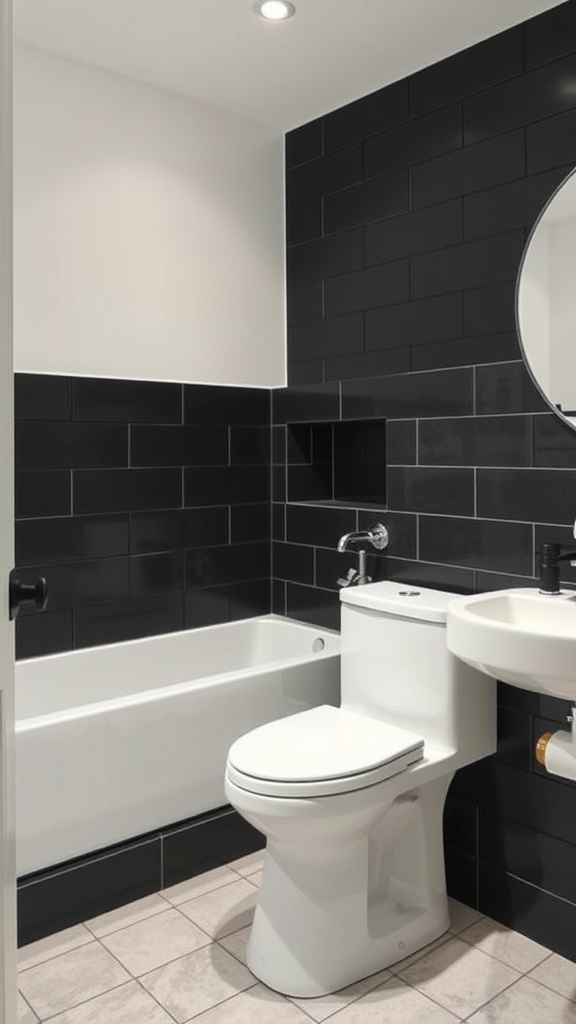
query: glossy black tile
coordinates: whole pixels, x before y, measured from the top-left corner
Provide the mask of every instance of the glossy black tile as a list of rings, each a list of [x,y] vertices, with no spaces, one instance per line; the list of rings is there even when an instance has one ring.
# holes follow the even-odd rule
[[[530,228],[533,224],[543,207],[567,173],[569,168],[564,166],[547,172],[516,180],[510,183],[465,197],[464,204],[464,220],[465,238],[470,239],[484,237],[519,228]]]
[[[541,120],[576,106],[573,85],[576,72],[576,55],[572,55],[527,73],[466,100],[464,106],[464,135],[466,142],[472,142]]]
[[[289,288],[312,282],[322,278],[353,271],[363,266],[364,254],[364,237],[361,228],[341,234],[292,247],[287,254],[287,279]]]
[[[532,587],[537,585],[536,580],[531,575],[525,576],[520,576],[478,571],[476,574],[476,592],[483,593],[490,591],[522,587]]]
[[[324,377],[326,381],[352,379],[360,377],[369,377],[408,372],[410,368],[410,353],[408,348],[395,348],[367,353],[356,353],[349,355],[329,357],[324,360]]]
[[[306,466],[289,466],[287,473],[287,500],[291,502],[306,501],[321,501],[330,500],[335,496],[333,492],[333,484],[332,469],[330,465],[323,463]]]
[[[467,145],[463,149],[426,161],[411,168],[411,192],[413,208],[419,208],[515,180],[525,174],[525,159],[523,131],[517,131],[474,145]]]
[[[340,402],[339,387],[337,383],[316,384],[274,390],[272,394],[273,423],[286,423],[299,421],[332,420],[340,419]]]
[[[259,504],[231,506],[230,511],[231,544],[268,540],[270,536],[270,506],[267,502]]]
[[[444,842],[454,849],[459,850],[472,856],[477,856],[477,809],[474,802],[465,800],[449,791],[447,797],[444,810],[443,821]]]
[[[557,524],[568,524],[574,521],[572,491],[575,483],[572,470],[478,469],[477,474],[477,514],[482,517]]]
[[[272,466],[271,481],[271,500],[274,502],[282,502],[286,501],[287,493],[286,467],[281,465]]]
[[[220,624],[230,621],[231,615],[231,598],[229,586],[219,586],[186,592],[184,596],[184,627],[188,629]]]
[[[41,576],[46,577],[48,588],[48,610],[52,611],[57,609],[128,598],[130,593],[129,584],[129,559],[121,558],[100,558],[88,561],[60,563],[21,567],[17,570],[17,576],[23,583],[33,583]],[[19,616],[38,613],[26,604],[20,611]]]
[[[483,861],[552,894],[576,904],[576,882],[572,867],[575,851],[573,846],[512,821],[496,820],[488,813],[481,829],[480,857]]]
[[[407,84],[405,80],[393,84],[336,110],[326,115],[323,120],[324,134],[324,151],[330,152],[382,131],[399,123],[406,118],[407,108]]]
[[[417,515],[390,512],[386,510],[379,511],[375,509],[369,511],[365,510],[358,513],[358,530],[371,528],[377,521],[384,524],[388,531],[389,537],[389,544],[382,554],[396,558],[416,559],[417,550]]]
[[[372,308],[406,300],[409,293],[409,265],[407,259],[384,264],[364,270],[332,278],[324,282],[324,316],[333,316]]]
[[[416,420],[388,420],[386,424],[386,462],[388,466],[413,466],[416,461]]]
[[[142,554],[186,548],[224,544],[229,541],[229,517],[228,506],[221,506],[169,511],[137,512],[130,514],[130,551],[134,554]]]
[[[16,562],[18,566],[25,565],[116,556],[128,553],[128,515],[108,515],[106,516],[74,517],[58,519],[44,519],[16,523],[15,531],[16,553]]]
[[[492,85],[523,73],[523,50],[522,29],[518,27],[502,33],[464,50],[417,73],[409,78],[410,110],[411,116],[446,104],[485,89]]]
[[[179,827],[162,831],[163,871],[162,886],[169,886],[262,848],[265,842],[264,837],[230,807],[224,807],[183,824]]]
[[[463,240],[463,223],[462,202],[458,199],[391,218],[375,224],[369,224],[366,228],[366,262],[367,266],[401,258],[459,243]]]
[[[14,412],[16,421],[34,420],[49,421],[65,421],[71,419],[72,407],[72,381],[70,377],[21,373],[14,373]]]
[[[386,431],[385,424],[372,421],[336,424],[334,428],[334,458],[333,477],[334,499],[357,504],[368,502],[386,504]]]
[[[231,599],[230,597],[231,619],[236,620],[271,614],[271,581],[268,575],[264,578],[232,585],[230,589]]]
[[[181,552],[176,551],[159,554],[153,554],[134,556],[130,559],[130,596],[134,598],[143,597],[156,594],[173,593],[180,593],[184,588],[184,560]]]
[[[415,561],[405,560],[394,557],[390,554],[387,559],[388,579],[396,582],[419,586],[427,587],[455,594],[471,594],[474,589],[474,572],[470,569],[431,563],[427,563],[421,560]]]
[[[476,411],[477,415],[549,411],[549,407],[535,387],[522,361],[505,362],[500,365],[480,367],[475,372],[475,389]]]
[[[438,562],[491,571],[530,575],[532,570],[532,526],[527,524],[473,519],[447,518],[432,516],[421,516],[419,524],[419,557],[428,562]]]
[[[442,372],[416,373],[354,381],[347,381],[342,383],[342,414],[344,419],[377,416],[397,419],[424,416],[468,415],[472,413],[472,371],[467,369],[450,369]]]
[[[288,331],[291,360],[300,360],[360,352],[364,349],[364,317],[362,311],[349,314],[298,325],[291,326]]]
[[[576,161],[576,110],[571,110],[528,126],[526,132],[527,173],[532,174],[558,167],[565,167],[570,168]]]
[[[19,616],[16,620],[16,659],[23,659],[57,653],[70,649],[73,645],[73,629],[72,612],[69,608],[65,610],[47,611],[42,613]]]
[[[356,515],[355,510],[332,507],[314,507],[302,505],[289,505],[286,509],[286,541],[295,544],[310,544],[326,547],[336,547],[340,536],[356,529]]]
[[[470,336],[516,331],[515,308],[515,293],[516,283],[513,278],[503,283],[480,288],[476,288],[466,293],[465,298],[465,312],[466,334]]]
[[[488,417],[476,417],[424,420],[419,421],[418,440],[419,463],[433,465],[504,466],[520,467],[532,465],[532,441],[531,418],[527,416]]]
[[[471,469],[408,467],[391,467],[388,471],[388,503],[391,510],[442,514],[454,516],[470,516],[474,514],[474,475]]]
[[[288,170],[286,177],[286,199],[288,208],[320,198],[338,190],[345,189],[361,181],[363,174],[362,144],[358,143],[349,147],[307,163],[294,169]]]
[[[479,867],[479,909],[482,913],[523,934],[570,960],[576,960],[576,906],[567,901],[553,895],[541,888],[526,882],[502,870],[480,862]]]
[[[158,890],[162,883],[161,872],[161,841],[158,835],[132,843],[126,843],[102,853],[91,854],[44,872],[28,876],[20,881],[18,888],[18,943],[23,945],[133,901]]]
[[[412,347],[410,351],[411,366],[414,371],[420,370],[499,362],[503,360],[517,359],[520,355],[519,345],[515,331],[504,334],[496,334],[452,341],[431,343]]]
[[[77,470],[73,471],[73,511],[75,515],[123,511],[180,507],[182,503],[182,472],[178,467],[167,469],[139,469]]]
[[[323,203],[323,230],[326,235],[347,230],[365,224],[394,216],[407,211],[409,206],[408,172],[402,169],[381,177],[370,180],[325,197]]]
[[[291,288],[287,291],[287,321],[289,326],[321,319],[322,315],[322,281],[316,281]]]
[[[241,427],[231,426],[230,431],[230,464],[270,464],[270,427]]]
[[[109,422],[123,422],[180,423],[182,416],[182,388],[181,384],[88,378],[75,378],[73,382],[73,416],[74,420]]]
[[[183,628],[183,602],[181,594],[169,594],[135,598],[127,601],[87,606],[75,609],[75,646],[79,648],[103,644],[108,644],[140,637],[177,631]]]
[[[282,615],[286,615],[286,582],[273,579],[272,582],[272,599],[271,610],[273,614]]]
[[[269,393],[266,389],[189,384],[184,386],[184,424],[213,424],[224,423],[242,425],[268,424],[269,420]]]
[[[272,427],[272,464],[280,464],[286,461],[287,430],[285,425]]]
[[[525,50],[526,68],[530,69],[556,59],[573,51],[576,34],[576,9],[573,3],[562,3],[544,14],[528,20],[525,24]]]
[[[279,503],[272,503],[272,539],[278,541],[285,541],[286,537],[286,505]]]
[[[340,630],[340,605],[338,593],[289,582],[286,585],[286,609],[289,617],[316,625],[336,630]]]
[[[71,475],[69,471],[63,470],[49,470],[30,472],[15,472],[15,516],[22,519],[35,517],[66,516],[70,515],[71,509]]]
[[[188,468],[184,470],[184,503],[188,506],[199,506],[203,505],[255,503],[268,501],[269,495],[269,469],[264,464],[255,466],[233,466]]]
[[[297,206],[291,206],[286,215],[286,243],[288,247],[320,238],[322,234],[322,223],[323,217],[322,200],[320,198]]]
[[[454,104],[389,130],[382,134],[368,139],[365,143],[365,174],[368,178],[383,175],[396,169],[408,166],[460,147],[462,143],[461,112],[461,104]]]
[[[290,424],[286,429],[286,452],[285,461],[290,465],[312,464],[312,426],[309,424],[299,424]],[[332,428],[331,425],[321,425],[331,432]]]
[[[317,158],[322,155],[323,145],[323,128],[322,119],[319,118],[287,133],[285,137],[285,149],[286,165],[288,169]]]
[[[565,423],[557,415],[551,414],[549,415],[540,415],[533,417],[534,435],[534,464],[539,467],[576,467],[576,433],[573,428]]]
[[[472,288],[478,288],[499,282],[515,280],[525,244],[524,232],[516,231],[447,248],[438,253],[419,255],[413,258],[411,266],[411,294],[415,298]]]
[[[367,350],[427,343],[448,339],[456,339],[462,336],[464,327],[463,316],[463,298],[461,293],[454,293],[387,306],[381,309],[371,310],[366,313],[366,346]]]
[[[213,465],[226,464],[228,460],[228,428],[224,425],[211,425],[208,431],[205,426],[136,425],[131,428],[130,437],[130,465],[134,467],[149,467],[195,465]]]
[[[258,579],[269,575],[270,559],[270,547],[268,542],[255,542],[205,549],[194,549],[185,553],[185,585],[187,590],[224,585]]]
[[[500,760],[526,771],[531,771],[533,759],[532,716],[522,712],[502,706],[498,708],[498,733],[496,757]]]
[[[576,823],[573,812],[576,795],[576,788],[550,775],[541,776],[533,772],[529,775],[521,770],[501,762],[490,763],[491,774],[491,784],[486,790],[482,799],[484,805],[501,820],[513,820],[537,831],[546,833],[572,845],[576,845]]]
[[[273,577],[303,584],[311,584],[315,583],[314,574],[314,548],[307,546],[301,546],[287,543],[275,542],[272,546],[272,571]]]
[[[28,422],[16,422],[15,431],[15,461],[20,471],[35,470],[111,467],[128,466],[128,428],[124,425],[94,424],[63,422]]]
[[[447,891],[449,896],[471,907],[477,907],[477,859],[459,850],[446,845],[444,853]]]
[[[288,364],[287,382],[289,386],[296,386],[304,384],[320,383],[324,381],[323,364],[323,359],[309,360],[299,362],[292,362]]]

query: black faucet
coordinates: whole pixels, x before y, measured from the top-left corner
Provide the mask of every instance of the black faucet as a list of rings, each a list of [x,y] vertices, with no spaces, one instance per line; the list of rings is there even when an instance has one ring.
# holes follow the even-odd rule
[[[557,543],[542,543],[540,553],[540,579],[539,592],[548,595],[556,595],[560,593],[560,563],[564,561],[571,561],[576,560],[576,551],[562,551],[563,546]]]

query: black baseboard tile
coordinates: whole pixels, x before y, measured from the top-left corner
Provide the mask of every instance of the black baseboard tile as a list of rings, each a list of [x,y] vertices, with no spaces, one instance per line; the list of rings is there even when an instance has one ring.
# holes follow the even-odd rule
[[[473,908],[478,908],[477,867],[477,863],[475,858],[453,847],[446,845],[444,850],[447,891],[449,896]]]
[[[163,873],[162,887],[167,887],[263,848],[265,844],[265,837],[250,825],[231,807],[223,807],[209,814],[161,832],[163,855]]]
[[[18,945],[22,946],[128,903],[158,890],[161,886],[161,840],[158,834],[139,841],[123,844],[104,852],[95,853],[20,879],[18,885]]]
[[[487,864],[479,862],[479,896],[478,909],[484,914],[545,946],[572,961],[576,961],[576,905],[549,893]]]

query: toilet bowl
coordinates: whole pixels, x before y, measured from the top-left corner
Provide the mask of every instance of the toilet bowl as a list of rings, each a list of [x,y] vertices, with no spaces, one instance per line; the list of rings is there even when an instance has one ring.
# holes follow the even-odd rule
[[[381,582],[342,593],[342,707],[319,707],[261,727],[235,741],[228,754],[225,785],[230,804],[268,838],[263,877],[247,952],[247,965],[262,982],[282,993],[302,998],[332,992],[410,955],[445,931],[449,924],[443,856],[442,813],[446,794],[455,769],[495,750],[495,694],[493,681],[452,658],[445,645],[446,604],[453,595]]]

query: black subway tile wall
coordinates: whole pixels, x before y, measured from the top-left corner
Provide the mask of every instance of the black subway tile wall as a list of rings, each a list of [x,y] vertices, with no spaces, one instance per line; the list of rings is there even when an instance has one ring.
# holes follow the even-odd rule
[[[15,384],[16,424],[16,566],[24,583],[45,575],[49,588],[49,610],[42,615],[24,608],[16,621],[17,655],[22,658],[207,625],[270,612],[269,394],[266,390],[17,374]]]
[[[570,544],[576,508],[576,434],[552,414],[524,367],[516,331],[515,286],[523,248],[538,212],[576,162],[576,0],[570,0],[546,13],[290,133],[287,138],[288,389],[273,391],[273,608],[278,612],[336,628],[339,621],[338,579],[357,563],[354,554],[335,551],[339,535],[383,520],[391,533],[388,552],[368,555],[368,570],[374,579],[386,578],[465,593],[535,585],[536,551],[546,539]],[[532,745],[541,731],[564,725],[567,704],[499,685],[499,746],[495,756],[457,774],[446,804],[445,833],[448,882],[452,894],[576,961],[576,785],[550,776],[535,764]],[[335,443],[342,423],[351,424],[353,452],[360,427],[371,421],[384,429],[374,438],[387,462],[386,479],[363,474],[363,497],[338,499],[333,483],[339,472]],[[332,430],[333,449],[318,456],[323,430]],[[561,579],[574,586],[576,573],[566,562]]]

